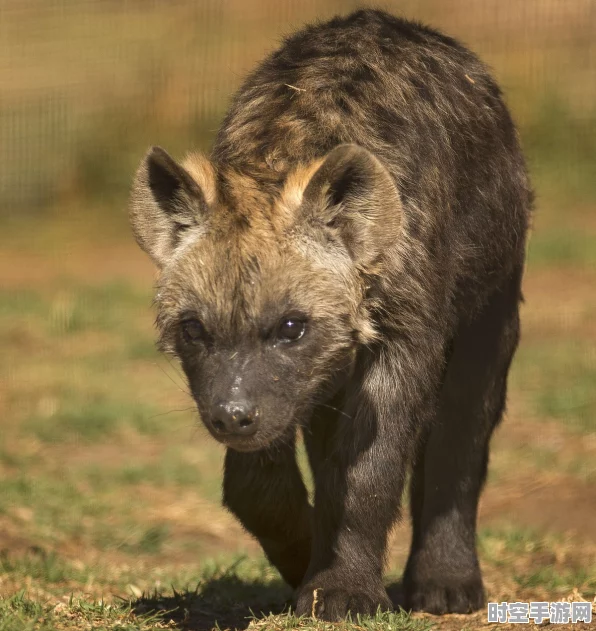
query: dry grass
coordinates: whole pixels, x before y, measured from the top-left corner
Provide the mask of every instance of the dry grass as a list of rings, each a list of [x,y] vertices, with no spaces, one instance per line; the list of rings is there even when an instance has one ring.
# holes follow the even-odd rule
[[[163,3],[0,0],[0,81],[4,87],[0,111],[0,365],[0,550],[8,551],[0,559],[0,631],[67,629],[211,629],[218,622],[222,628],[422,630],[430,626],[448,631],[486,629],[485,614],[441,617],[389,615],[332,626],[283,614],[291,595],[264,561],[257,546],[219,505],[222,451],[199,427],[179,369],[154,352],[150,304],[153,270],[131,239],[124,212],[130,175],[147,145],[161,142],[176,153],[208,144],[229,96],[246,70],[286,33],[307,20],[356,7],[360,2],[328,0],[191,2]],[[538,211],[530,251],[523,312],[523,341],[512,372],[508,418],[496,435],[488,484],[481,503],[479,546],[490,600],[594,599],[596,588],[596,398],[593,385],[596,379],[596,284],[595,161],[594,4],[589,0],[570,2],[483,2],[408,0],[376,4],[431,22],[474,46],[494,67],[520,124],[538,192]],[[391,543],[388,589],[397,604],[400,596],[399,576],[407,554],[410,532],[407,524],[397,527]]]
[[[47,259],[41,276],[26,276],[27,271],[0,270],[2,276],[21,275],[4,293],[0,315],[0,370],[10,378],[0,383],[0,407],[4,420],[0,452],[0,547],[10,551],[0,574],[0,590],[6,615],[30,625],[40,616],[45,620],[37,628],[84,628],[92,618],[97,628],[154,628],[169,623],[164,617],[146,622],[113,598],[120,596],[147,604],[139,595],[148,594],[163,608],[178,607],[173,628],[208,629],[218,620],[239,626],[248,624],[246,605],[261,606],[264,613],[285,607],[290,595],[263,562],[257,547],[218,503],[222,451],[195,426],[196,418],[177,369],[153,351],[150,305],[151,269],[136,259],[134,243],[126,245],[116,245],[112,257],[107,246],[81,248],[70,261]],[[525,337],[513,375],[509,415],[495,439],[490,480],[482,501],[480,548],[489,596],[497,600],[559,600],[576,591],[591,600],[596,589],[594,466],[594,425],[577,425],[563,417],[544,418],[537,403],[545,389],[551,391],[553,374],[564,380],[559,356],[547,353],[537,365],[532,359],[536,349],[567,346],[579,370],[593,370],[584,349],[591,338],[594,297],[588,271],[577,292],[568,289],[567,274],[547,266],[529,270],[526,282]],[[407,526],[401,526],[391,539],[391,575],[397,578],[406,556],[410,533]],[[452,630],[484,628],[482,615],[431,619],[437,628]],[[282,615],[252,624],[256,628],[321,628]],[[376,628],[415,628],[407,618],[377,619]],[[246,562],[222,584],[220,573],[240,554],[249,554]],[[85,281],[106,256],[109,263],[88,285]],[[207,592],[188,604],[198,581]],[[117,255],[130,264],[119,268],[113,263]],[[563,297],[554,306],[550,298],[554,291]],[[399,599],[399,586],[392,582],[389,589]],[[182,599],[178,605],[171,584]],[[101,608],[102,599],[115,607]],[[226,593],[235,601],[221,601]]]

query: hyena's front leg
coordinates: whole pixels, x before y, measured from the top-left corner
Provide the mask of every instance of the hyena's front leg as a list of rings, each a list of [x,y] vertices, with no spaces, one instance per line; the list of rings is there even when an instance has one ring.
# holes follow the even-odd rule
[[[225,460],[223,495],[224,504],[236,515],[247,530],[257,538],[270,562],[277,568],[285,581],[293,587],[297,587],[303,579],[310,559],[311,541],[311,508],[308,502],[307,493],[295,457],[295,441],[272,445],[268,448],[254,452],[239,452],[228,449]]]
[[[324,428],[305,436],[315,477],[315,498],[311,561],[303,583],[298,591],[297,615],[314,615],[325,620],[339,620],[348,614],[374,614],[378,608],[391,610],[391,604],[383,583],[383,569],[385,561],[388,535],[399,514],[402,493],[416,428],[429,421],[436,406],[436,393],[441,376],[441,363],[431,352],[411,351],[424,360],[411,362],[403,351],[370,362],[359,382],[348,390],[357,396]],[[404,374],[403,366],[408,366],[408,375]]]
[[[349,610],[353,614],[374,614],[379,606],[384,610],[392,608],[382,580],[388,534],[398,516],[406,469],[412,444],[412,426],[424,416],[419,406],[405,403],[406,397],[399,392],[398,378],[390,374],[388,366],[378,366],[370,370],[360,390],[361,396],[351,410],[348,406],[334,424],[333,436],[327,439],[324,454],[319,451],[314,466],[316,484],[311,562],[297,598],[297,615],[313,615],[326,620],[335,620],[345,617]]]
[[[390,610],[391,604],[382,582],[382,574],[388,533],[398,514],[404,474],[404,463],[398,451],[383,454],[385,438],[373,430],[370,435],[356,439],[352,436],[344,434],[342,424],[338,424],[331,452],[322,462],[317,463],[312,555],[310,565],[305,580],[298,593],[297,615],[312,615],[325,620],[335,620],[345,617],[347,613],[374,614],[378,607]]]

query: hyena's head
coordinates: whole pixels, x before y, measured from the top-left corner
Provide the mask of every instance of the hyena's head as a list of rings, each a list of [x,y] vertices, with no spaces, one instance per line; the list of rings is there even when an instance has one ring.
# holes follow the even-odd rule
[[[178,165],[162,148],[152,148],[138,170],[131,200],[131,221],[139,246],[149,254],[159,269],[156,300],[161,348],[179,357],[204,424],[215,438],[236,450],[256,450],[288,435],[322,397],[331,396],[350,372],[359,346],[373,342],[377,333],[372,320],[375,286],[400,232],[401,205],[397,191],[385,167],[368,151],[353,145],[341,145],[319,160],[294,170],[277,193],[256,180],[194,154]]]

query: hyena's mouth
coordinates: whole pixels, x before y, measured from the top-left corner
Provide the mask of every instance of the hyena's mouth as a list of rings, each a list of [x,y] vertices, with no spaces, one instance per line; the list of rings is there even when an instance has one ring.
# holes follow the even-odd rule
[[[257,439],[248,440],[246,439],[216,439],[226,447],[235,451],[242,452],[249,452],[258,451],[267,447],[271,444],[269,443],[264,443]]]
[[[246,438],[232,437],[222,437],[212,434],[216,440],[228,448],[241,452],[252,452],[267,448],[281,440],[285,440],[286,432],[280,431],[276,433],[269,432],[260,434],[258,433],[251,437]]]
[[[200,416],[212,437],[227,447],[242,452],[258,451],[280,440],[284,440],[292,431],[294,423],[284,424],[271,424],[259,414],[255,419],[239,418],[234,419],[228,425],[220,418]],[[285,418],[293,418],[291,414]]]

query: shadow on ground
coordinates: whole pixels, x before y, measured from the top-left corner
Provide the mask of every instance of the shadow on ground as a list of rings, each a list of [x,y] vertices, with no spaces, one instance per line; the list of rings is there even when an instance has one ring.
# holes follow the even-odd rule
[[[272,614],[279,614],[288,610],[292,602],[292,591],[281,580],[269,582],[259,581],[246,581],[233,575],[218,577],[198,584],[195,590],[187,590],[180,592],[174,592],[174,596],[144,596],[133,603],[133,611],[137,614],[146,614],[152,612],[161,614],[164,620],[172,620],[183,629],[190,631],[209,631],[218,626],[223,629],[246,629],[252,619]]]
[[[271,614],[279,614],[287,611],[292,604],[292,591],[281,581],[266,582],[260,581],[245,581],[233,575],[220,577],[199,584],[195,590],[188,590],[169,596],[154,595],[140,598],[133,605],[133,611],[137,614],[147,614],[153,612],[162,616],[164,620],[172,620],[183,629],[190,631],[210,631],[214,628],[245,630],[253,618],[258,618]],[[401,582],[394,582],[387,586],[388,593],[396,610],[403,605],[403,592]]]

